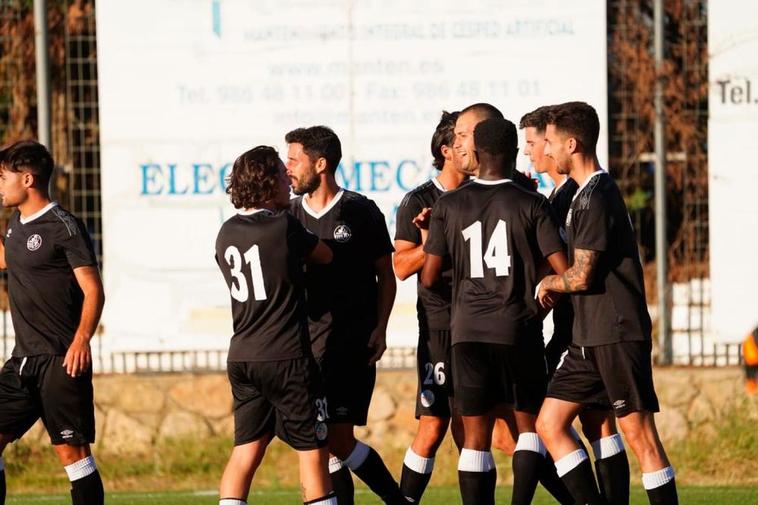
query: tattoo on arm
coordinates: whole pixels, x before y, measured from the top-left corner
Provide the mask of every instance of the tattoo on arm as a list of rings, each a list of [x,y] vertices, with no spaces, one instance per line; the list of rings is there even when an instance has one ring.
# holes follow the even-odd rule
[[[578,249],[574,250],[574,260],[573,265],[560,276],[551,276],[546,287],[548,289],[555,291],[568,293],[582,291],[588,289],[593,277],[599,255],[597,251]]]

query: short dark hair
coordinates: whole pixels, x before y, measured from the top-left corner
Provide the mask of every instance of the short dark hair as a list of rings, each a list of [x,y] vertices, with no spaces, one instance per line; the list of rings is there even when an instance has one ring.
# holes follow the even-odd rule
[[[29,140],[25,140],[16,142],[1,151],[0,158],[0,164],[4,170],[19,173],[23,171],[28,171],[34,176],[35,182],[35,187],[47,191],[48,185],[53,173],[54,165],[53,159],[47,148],[43,145],[35,141]]]
[[[504,119],[504,116],[501,111],[494,106],[488,103],[476,103],[468,106],[459,112],[462,114],[470,112],[474,112],[482,118],[482,120],[492,118]]]
[[[552,107],[548,114],[547,122],[554,125],[558,130],[567,134],[577,139],[588,152],[595,152],[600,129],[599,120],[596,110],[591,106],[584,102],[568,102]]]
[[[338,137],[331,128],[324,126],[313,126],[306,128],[298,128],[289,132],[285,136],[285,140],[288,144],[297,143],[301,144],[305,153],[309,158],[313,162],[322,157],[326,160],[327,168],[334,174],[342,157],[341,143]]]
[[[535,128],[539,132],[544,132],[547,126],[548,116],[552,106],[542,106],[526,114],[521,118],[519,126],[520,129],[531,127]]]
[[[477,151],[485,152],[491,155],[498,155],[515,156],[518,144],[516,127],[511,121],[500,118],[489,118],[477,124],[474,131],[474,139]]]
[[[442,146],[451,146],[454,140],[455,135],[454,133],[455,125],[459,112],[451,112],[443,111],[439,122],[433,135],[431,142],[431,152],[434,158],[433,165],[436,169],[441,170],[444,165],[445,159],[441,152]]]
[[[279,182],[281,161],[277,152],[273,147],[265,146],[258,146],[239,156],[234,162],[231,173],[227,179],[226,193],[230,195],[231,201],[235,208],[252,208],[277,196]]]

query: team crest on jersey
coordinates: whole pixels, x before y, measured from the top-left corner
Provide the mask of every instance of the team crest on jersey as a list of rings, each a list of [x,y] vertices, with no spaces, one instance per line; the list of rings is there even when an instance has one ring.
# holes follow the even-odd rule
[[[571,224],[572,214],[572,210],[574,209],[569,208],[566,219],[565,224],[565,225],[567,229]]]
[[[33,234],[28,238],[27,243],[27,249],[30,251],[36,251],[41,247],[42,243],[42,237],[38,234]]]
[[[328,434],[328,429],[326,423],[322,422],[317,422],[315,427],[315,431],[316,437],[319,441],[322,441],[326,439]]]
[[[428,408],[433,405],[435,401],[435,397],[434,393],[430,390],[423,390],[420,395],[420,401],[423,407]]]
[[[349,241],[352,234],[350,229],[346,224],[341,224],[336,227],[333,234],[334,238],[337,242],[344,243]]]

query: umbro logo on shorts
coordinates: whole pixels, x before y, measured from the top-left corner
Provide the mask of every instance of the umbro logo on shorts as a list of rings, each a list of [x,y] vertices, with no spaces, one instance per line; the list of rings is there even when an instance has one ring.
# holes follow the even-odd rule
[[[616,409],[620,409],[624,407],[625,407],[625,400],[617,400],[613,402],[613,407]]]
[[[60,433],[63,439],[68,439],[72,438],[74,433],[73,431],[69,429],[66,429],[60,432]]]

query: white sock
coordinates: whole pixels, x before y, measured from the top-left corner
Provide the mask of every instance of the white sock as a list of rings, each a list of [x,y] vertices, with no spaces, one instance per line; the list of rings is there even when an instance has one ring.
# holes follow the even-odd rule
[[[219,500],[219,505],[247,505],[247,502],[243,500],[230,498],[224,498]]]
[[[481,451],[463,448],[459,456],[458,471],[475,472],[488,472],[495,468],[494,460],[490,451]]]
[[[546,453],[546,449],[544,445],[537,434],[532,432],[525,432],[520,434],[514,451],[529,451],[541,454],[544,457]]]
[[[350,470],[354,471],[358,468],[364,463],[370,452],[370,447],[363,443],[358,440],[353,450],[349,456],[344,462]]]
[[[96,464],[93,456],[89,456],[64,467],[70,481],[72,482],[84,478],[93,473],[97,470]]]
[[[335,473],[342,469],[344,466],[344,462],[338,458],[333,456],[329,460],[329,472],[330,474]]]
[[[316,501],[307,502],[306,501],[307,505],[338,505],[337,498],[336,496],[332,494],[333,495],[325,497],[322,499],[320,499]]]
[[[675,475],[672,467],[669,466],[654,472],[643,473],[642,476],[643,487],[647,490],[658,488],[668,483],[674,479]]]
[[[588,456],[585,451],[581,449],[572,452],[556,461],[555,460],[555,465],[558,476],[562,477],[578,466],[584,461],[588,459]]]
[[[415,453],[412,448],[408,448],[404,460],[404,465],[414,472],[421,474],[428,474],[432,473],[435,459],[434,457],[426,458]]]
[[[615,434],[611,436],[602,438],[591,443],[593,453],[596,460],[609,458],[625,450],[624,444],[620,434]]]

